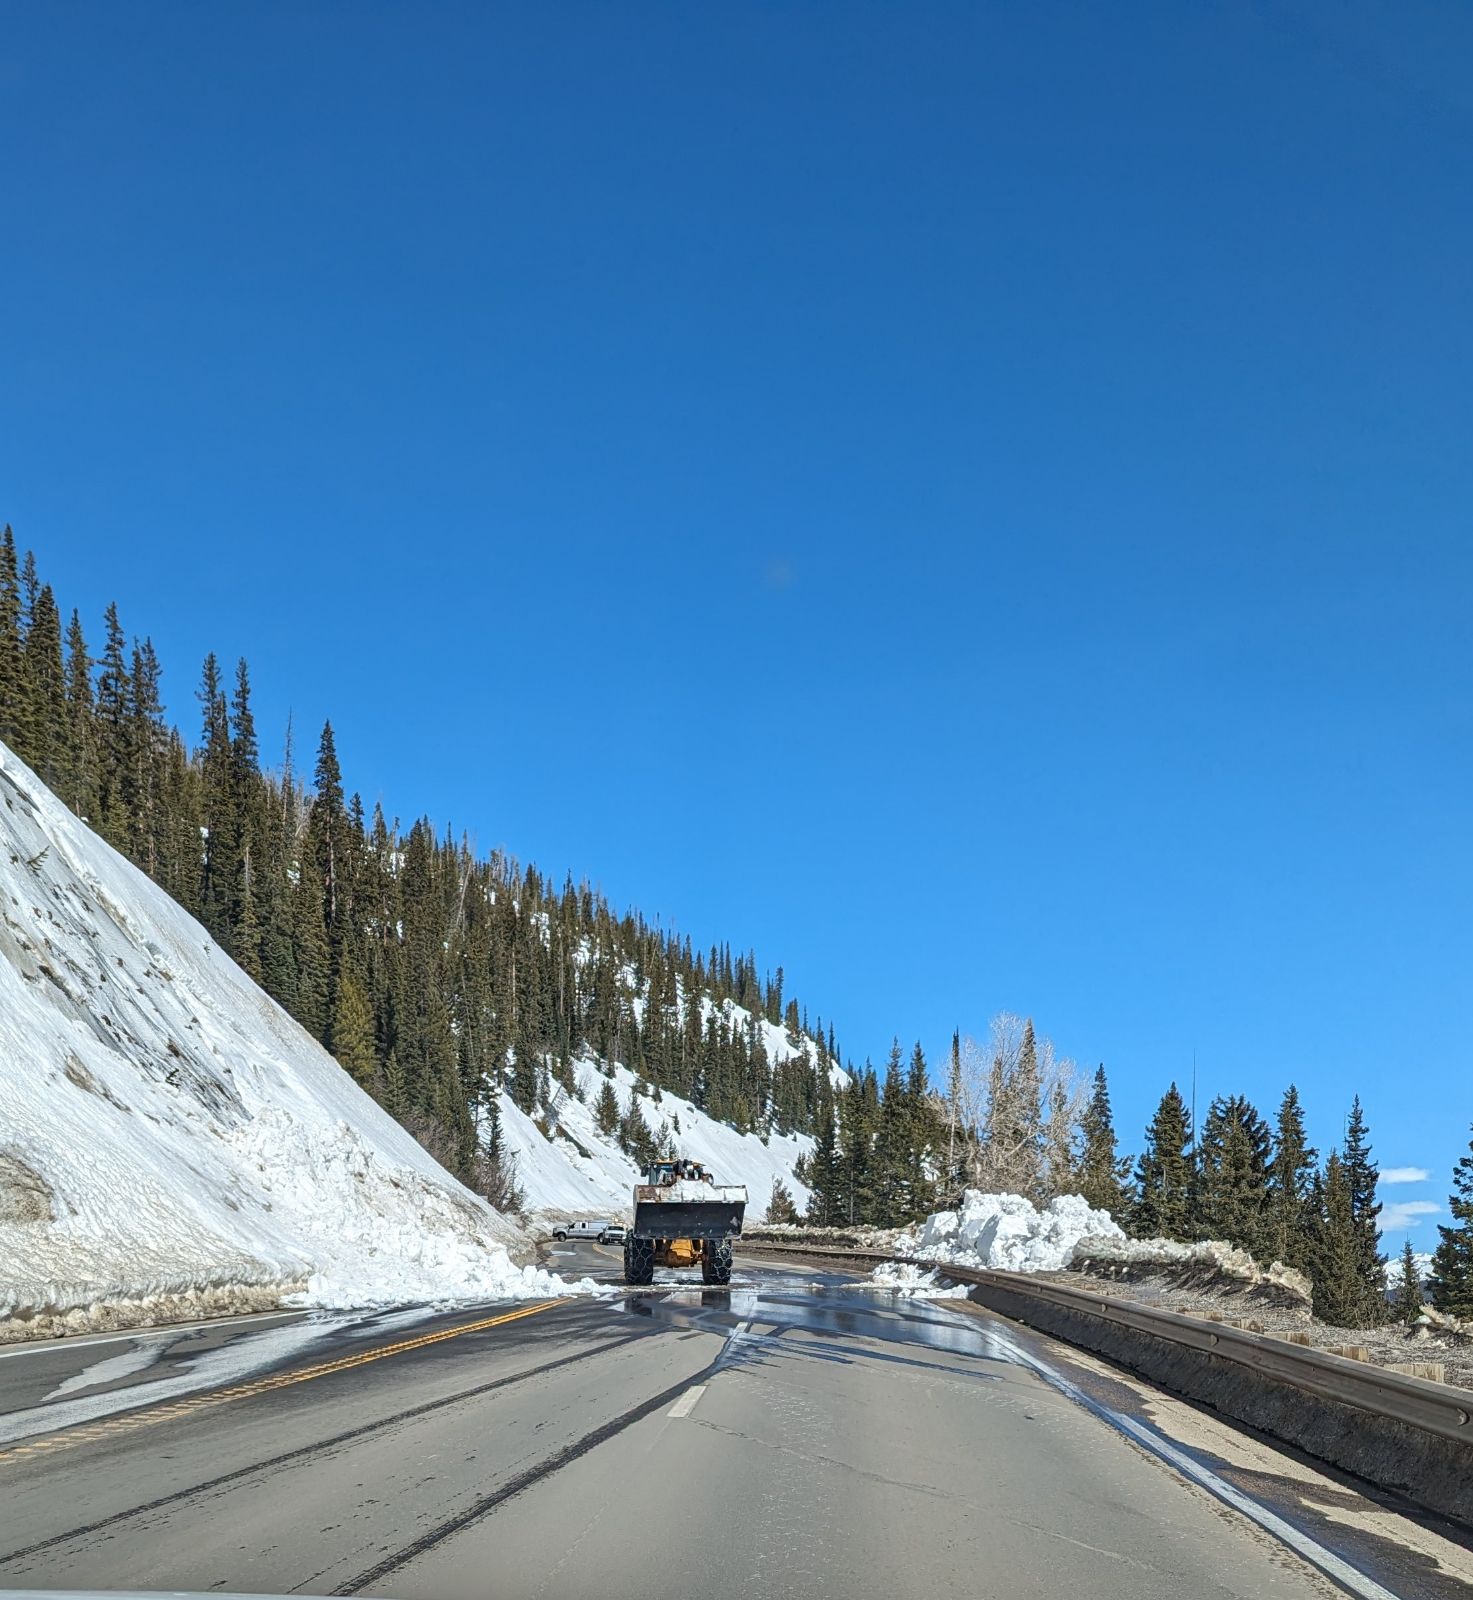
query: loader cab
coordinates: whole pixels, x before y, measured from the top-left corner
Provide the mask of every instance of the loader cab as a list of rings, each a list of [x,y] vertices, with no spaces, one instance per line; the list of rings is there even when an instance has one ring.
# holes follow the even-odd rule
[[[710,1172],[697,1162],[685,1160],[653,1162],[647,1169],[646,1183],[656,1186],[669,1186],[682,1180],[704,1181],[708,1183],[713,1181]]]

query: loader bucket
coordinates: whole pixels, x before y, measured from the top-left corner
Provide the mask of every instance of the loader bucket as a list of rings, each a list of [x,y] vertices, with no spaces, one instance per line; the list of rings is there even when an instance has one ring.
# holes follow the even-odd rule
[[[682,1182],[667,1186],[639,1185],[634,1189],[634,1215],[631,1236],[644,1240],[721,1240],[740,1236],[746,1200],[746,1188],[739,1186],[714,1186],[700,1183]]]

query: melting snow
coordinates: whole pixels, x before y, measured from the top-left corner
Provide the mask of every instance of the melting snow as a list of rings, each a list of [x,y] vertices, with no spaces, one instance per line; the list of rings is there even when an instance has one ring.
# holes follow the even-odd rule
[[[894,1290],[903,1298],[952,1299],[965,1299],[969,1291],[965,1284],[939,1285],[936,1269],[925,1271],[909,1263],[884,1263],[873,1271],[872,1280],[877,1286]]]

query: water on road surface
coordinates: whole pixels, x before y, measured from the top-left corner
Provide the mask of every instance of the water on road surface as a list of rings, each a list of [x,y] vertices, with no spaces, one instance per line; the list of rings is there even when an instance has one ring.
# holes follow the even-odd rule
[[[1190,1410],[961,1301],[930,1300],[793,1265],[742,1262],[730,1289],[706,1288],[686,1274],[607,1299],[329,1319],[288,1318],[75,1343],[0,1361],[0,1520],[0,1587],[358,1593],[428,1600],[475,1596],[788,1596],[1203,1596],[1446,1596],[1465,1592],[1466,1552],[1455,1533],[1333,1482],[1283,1456],[1284,1473],[1246,1472],[1231,1437],[1192,1431]],[[617,1253],[580,1245],[563,1271],[614,1273]]]

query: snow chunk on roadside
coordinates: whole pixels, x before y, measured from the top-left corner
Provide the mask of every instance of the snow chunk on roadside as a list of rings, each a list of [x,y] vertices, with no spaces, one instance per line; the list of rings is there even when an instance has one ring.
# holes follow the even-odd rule
[[[932,1214],[915,1230],[898,1236],[896,1253],[942,1262],[1008,1271],[1035,1272],[1062,1270],[1072,1262],[1077,1245],[1085,1238],[1125,1239],[1123,1231],[1107,1211],[1093,1209],[1078,1195],[1057,1196],[1041,1212],[1021,1195],[985,1193],[970,1189],[965,1192],[961,1209]]]
[[[966,1299],[968,1292],[966,1285],[958,1284],[944,1287],[939,1283],[936,1270],[924,1271],[911,1264],[885,1263],[874,1269],[871,1281],[877,1286],[893,1290],[904,1298],[949,1299]]]

